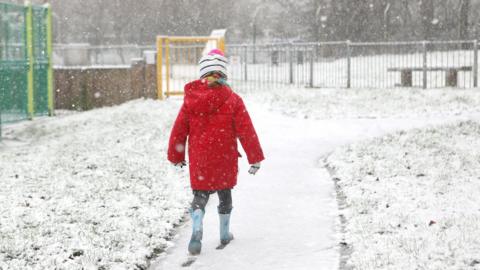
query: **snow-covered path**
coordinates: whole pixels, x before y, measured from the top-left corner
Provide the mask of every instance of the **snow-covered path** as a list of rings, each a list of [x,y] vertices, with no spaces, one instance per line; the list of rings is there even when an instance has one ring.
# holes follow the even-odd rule
[[[336,204],[333,192],[333,186],[324,170],[318,168],[315,158],[323,147],[324,143],[316,138],[321,129],[313,121],[288,121],[283,117],[252,107],[250,111],[260,137],[267,158],[257,176],[251,176],[247,173],[248,165],[245,159],[241,160],[240,166],[239,185],[234,189],[233,196],[234,206],[231,229],[236,238],[226,249],[219,251],[215,249],[219,242],[217,206],[218,202],[216,195],[212,196],[206,210],[205,227],[202,254],[190,268],[197,269],[243,269],[246,265],[251,269],[334,269],[337,263],[335,227]],[[190,234],[190,225],[188,222],[180,232],[177,241],[178,245],[172,250],[165,260],[160,260],[159,265],[154,265],[151,269],[176,269],[187,258],[186,247]],[[303,134],[300,141],[299,133]],[[303,266],[298,263],[303,262]]]
[[[204,236],[202,253],[190,268],[195,269],[286,269],[337,269],[339,257],[338,244],[337,207],[333,184],[326,170],[321,168],[319,159],[338,146],[354,141],[380,135],[400,129],[407,129],[447,121],[441,118],[435,121],[424,119],[388,119],[314,120],[291,118],[267,111],[259,105],[247,102],[250,112],[264,148],[266,160],[257,176],[248,176],[246,160],[241,160],[239,182],[233,193],[234,208],[231,229],[236,238],[226,249],[219,251],[215,249],[219,241],[218,230],[218,216],[216,212],[217,198],[214,194],[207,207],[204,228]],[[187,245],[190,235],[190,223],[186,223],[179,231],[174,247],[152,264],[151,270],[176,269],[188,258]]]

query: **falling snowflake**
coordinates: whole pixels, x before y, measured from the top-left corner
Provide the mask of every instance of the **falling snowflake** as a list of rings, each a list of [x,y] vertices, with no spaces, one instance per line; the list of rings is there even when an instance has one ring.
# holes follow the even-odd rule
[[[185,146],[182,144],[178,144],[175,146],[175,150],[180,153],[183,153],[185,149]]]

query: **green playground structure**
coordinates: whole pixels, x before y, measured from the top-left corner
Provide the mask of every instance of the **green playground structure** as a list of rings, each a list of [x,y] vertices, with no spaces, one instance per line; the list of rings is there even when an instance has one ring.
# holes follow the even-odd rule
[[[38,6],[29,4],[21,5],[0,2],[0,140],[2,123],[9,123],[33,118],[40,115],[54,115],[53,79],[52,52],[52,22],[51,9],[49,5]]]

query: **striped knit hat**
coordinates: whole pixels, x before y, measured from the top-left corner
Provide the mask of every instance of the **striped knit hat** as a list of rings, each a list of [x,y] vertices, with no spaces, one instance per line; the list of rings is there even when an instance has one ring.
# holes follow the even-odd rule
[[[213,49],[206,55],[201,58],[199,62],[199,68],[200,78],[204,77],[208,74],[212,72],[217,72],[221,74],[224,78],[227,78],[227,67],[228,61],[224,54],[221,50],[217,49]]]

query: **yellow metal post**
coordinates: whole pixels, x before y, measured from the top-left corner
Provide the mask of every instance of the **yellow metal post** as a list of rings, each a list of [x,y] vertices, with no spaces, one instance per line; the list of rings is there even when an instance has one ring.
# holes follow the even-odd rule
[[[222,52],[226,53],[225,43],[225,39],[223,38],[219,38],[217,42],[218,47]]]
[[[47,3],[47,16],[46,21],[47,29],[47,46],[48,68],[48,108],[49,116],[53,116],[54,114],[54,81],[53,72],[52,49],[52,43],[53,39],[52,30],[52,10],[51,6]]]
[[[162,74],[163,68],[163,38],[161,37],[157,37],[157,97],[159,100],[163,100],[163,72]]]
[[[170,95],[170,38],[166,38],[165,41],[165,45],[166,49],[165,53],[166,63],[166,96],[169,97]]]
[[[27,77],[27,102],[28,100],[27,111],[28,117],[31,121],[33,118],[35,113],[34,102],[34,70],[33,47],[33,11],[31,3],[27,2],[26,30],[27,36],[27,49],[28,61],[29,67]]]

